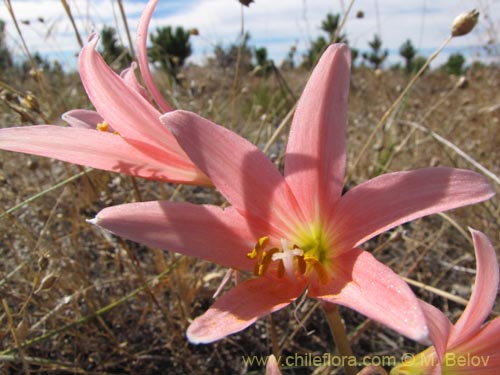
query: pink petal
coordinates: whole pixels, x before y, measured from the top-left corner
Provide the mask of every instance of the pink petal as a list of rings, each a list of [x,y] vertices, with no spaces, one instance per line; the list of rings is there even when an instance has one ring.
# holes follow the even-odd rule
[[[333,274],[330,282],[326,285],[318,284],[309,286],[309,295],[316,298],[332,303],[346,306],[370,318],[383,324],[401,334],[419,342],[428,342],[429,333],[426,321],[418,300],[405,282],[389,268],[378,261],[369,253],[360,249],[354,249],[333,259]]]
[[[499,350],[500,346],[500,318],[496,318],[483,327],[478,334],[470,338],[465,342],[456,347],[452,348],[453,352],[459,355],[468,355],[481,358],[488,363],[486,366],[474,366],[474,368],[469,370],[468,374],[483,375],[496,375],[500,374],[500,354]]]
[[[164,112],[168,112],[172,111],[172,108],[169,104],[163,97],[155,84],[149,68],[147,49],[147,40],[149,23],[155,8],[159,0],[150,0],[148,3],[140,19],[136,36],[136,40],[138,57],[139,67],[145,84],[149,91],[160,108]]]
[[[449,345],[454,346],[465,341],[477,332],[490,313],[495,303],[499,282],[499,267],[496,252],[486,235],[480,232],[471,229],[475,248],[477,268],[476,273],[476,279],[471,297],[463,313],[454,326],[451,336]]]
[[[139,82],[135,74],[135,69],[137,68],[137,64],[133,61],[130,67],[125,69],[120,73],[120,77],[133,89],[138,92],[141,96],[149,102],[150,102],[150,100],[146,90]]]
[[[249,280],[239,284],[221,297],[202,315],[194,320],[187,330],[187,337],[191,343],[210,343],[242,330],[249,326],[259,318],[281,309],[294,301],[304,291],[304,285],[287,283],[284,279],[273,279],[266,277],[262,277],[255,279]]]
[[[425,315],[428,327],[429,327],[430,338],[435,349],[439,363],[441,363],[447,348],[449,334],[452,328],[452,325],[448,318],[437,308],[423,301],[420,301],[421,307]]]
[[[435,365],[431,368],[426,369],[425,375],[442,375],[442,370],[439,365]]]
[[[279,365],[274,355],[270,355],[267,360],[266,369],[266,375],[282,375],[282,373],[279,369]]]
[[[172,135],[159,121],[160,113],[145,99],[139,93],[133,89],[119,76],[112,71],[95,49],[97,38],[93,37],[81,51],[79,59],[79,68],[82,81],[89,97],[100,115],[116,130],[124,137],[137,140],[154,145],[171,153],[172,157],[188,160],[186,155],[179,146]]]
[[[34,126],[0,129],[0,149],[26,153],[53,158],[68,162],[100,169],[123,173],[144,178],[183,183],[210,184],[209,180],[198,172],[191,170],[184,164],[175,163],[162,151],[151,146],[125,140],[122,136],[95,130],[49,125]]]
[[[234,209],[230,208],[223,209],[215,206],[199,205],[161,201],[133,203],[106,208],[100,212],[92,222],[117,235],[146,245],[180,253],[214,262],[224,266],[242,270],[254,270],[255,261],[248,259],[247,254],[255,247],[256,239],[250,231],[248,224]]]
[[[185,111],[173,111],[161,117],[161,121],[170,128],[183,148],[197,166],[209,176],[214,184],[234,207],[244,216],[251,216],[255,220],[260,220],[274,226],[280,236],[284,236],[283,231],[296,229],[300,222],[301,216],[300,210],[284,179],[272,162],[254,145],[243,138],[223,127],[215,124],[193,113]]]
[[[307,218],[316,218],[330,212],[340,197],[342,189],[345,167],[345,135],[347,116],[347,102],[349,89],[350,71],[350,52],[347,46],[343,44],[333,44],[325,51],[311,75],[299,101],[292,123],[286,152],[285,165],[285,172],[286,180],[294,193]]]
[[[96,112],[91,110],[77,109],[66,112],[62,115],[62,119],[67,122],[70,126],[78,128],[90,129],[95,130],[98,123],[102,123],[104,121],[102,117]]]
[[[346,193],[341,199],[334,213],[334,217],[331,228],[337,234],[337,252],[346,251],[393,227],[424,216],[480,202],[492,197],[495,193],[485,177],[472,171],[440,167],[438,168],[428,168],[411,171],[391,173],[377,177],[359,185]]]

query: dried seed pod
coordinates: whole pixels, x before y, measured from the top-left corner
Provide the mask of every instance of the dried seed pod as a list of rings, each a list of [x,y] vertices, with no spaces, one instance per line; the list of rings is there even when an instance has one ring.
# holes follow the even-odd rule
[[[36,98],[32,93],[28,92],[27,92],[25,96],[21,98],[20,99],[20,104],[25,108],[29,110],[39,112],[40,107]]]
[[[38,261],[39,270],[41,271],[45,271],[47,269],[50,262],[50,260],[48,256],[44,255],[43,256],[42,255]]]
[[[19,342],[23,342],[26,338],[28,333],[29,327],[29,326],[25,318],[23,318],[19,324],[17,326],[15,330],[17,339]]]
[[[467,88],[469,83],[467,77],[463,76],[461,76],[457,82],[456,85],[456,87],[460,89],[464,89]]]
[[[479,17],[479,12],[475,9],[468,12],[461,14],[454,19],[452,26],[452,35],[453,37],[465,35],[469,33],[474,28],[478,21]]]
[[[60,276],[54,273],[50,273],[43,278],[38,288],[35,292],[35,293],[39,293],[41,291],[46,290],[50,290],[54,285]]]
[[[249,7],[249,5],[253,2],[255,1],[253,0],[239,0],[239,1],[241,4],[246,6]]]

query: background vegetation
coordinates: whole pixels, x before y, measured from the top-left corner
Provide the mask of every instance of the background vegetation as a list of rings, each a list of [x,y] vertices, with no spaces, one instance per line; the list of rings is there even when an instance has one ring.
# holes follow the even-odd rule
[[[277,334],[282,354],[335,352],[327,324],[315,300],[307,299],[258,322],[249,329],[211,345],[189,345],[184,335],[190,320],[204,312],[214,302],[212,297],[226,270],[209,263],[142,246],[104,233],[85,222],[104,207],[128,202],[163,199],[221,204],[221,197],[211,189],[164,184],[96,170],[84,170],[76,166],[44,158],[1,151],[0,156],[0,298],[0,372],[7,374],[29,373],[64,374],[262,374],[262,368],[245,366],[241,356],[271,354],[270,335]],[[486,65],[478,63],[467,66],[461,53],[453,54],[443,67],[426,72],[377,130],[376,125],[424,62],[408,39],[400,48],[402,64],[390,67],[383,63],[387,55],[380,37],[375,34],[370,45],[353,66],[348,119],[348,188],[384,172],[442,165],[487,171],[495,189],[499,191],[500,161],[500,72],[498,64]],[[250,33],[230,46],[215,46],[213,56],[203,66],[189,65],[190,41],[197,31],[167,26],[151,31],[151,61],[155,63],[155,80],[174,107],[192,110],[239,133],[261,147],[281,167],[287,130],[272,137],[296,101],[321,51],[333,40],[349,40],[338,28],[341,15],[327,14],[321,26],[325,35],[315,40],[302,60],[293,46],[282,66],[269,60],[266,48],[253,47]],[[441,308],[453,322],[460,315],[471,291],[475,270],[474,254],[467,226],[487,233],[496,248],[500,249],[500,201],[497,195],[489,202],[418,220],[382,235],[364,245],[378,258],[408,279],[417,295]],[[92,108],[75,73],[64,71],[58,63],[46,61],[33,51],[31,60],[14,63],[5,43],[4,22],[0,24],[0,127],[46,123],[61,124],[60,114],[73,108]],[[395,355],[423,350],[421,346],[403,338],[348,309],[341,309],[356,355]],[[127,48],[118,44],[113,28],[104,28],[100,44],[103,56],[118,71],[128,65],[132,58]],[[341,374],[342,368],[289,368],[285,374]]]

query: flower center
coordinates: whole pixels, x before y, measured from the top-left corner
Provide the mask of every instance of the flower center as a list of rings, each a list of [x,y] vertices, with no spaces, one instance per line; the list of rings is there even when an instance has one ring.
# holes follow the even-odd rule
[[[313,271],[316,273],[321,283],[326,284],[329,278],[328,272],[326,267],[326,250],[322,243],[314,240],[304,242],[302,246],[295,244],[290,244],[286,239],[282,238],[279,247],[269,247],[270,238],[268,236],[260,237],[252,251],[247,254],[247,257],[256,261],[253,275],[262,276],[267,272],[270,267],[276,272],[279,278],[286,276],[292,281],[302,275],[308,275]]]

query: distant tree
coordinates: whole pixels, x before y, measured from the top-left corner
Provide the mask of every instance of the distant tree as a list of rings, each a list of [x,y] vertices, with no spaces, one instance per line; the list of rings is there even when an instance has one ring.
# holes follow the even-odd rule
[[[312,41],[310,46],[308,50],[304,56],[304,59],[302,65],[304,67],[309,68],[313,67],[329,44],[325,37],[319,36],[317,39]]]
[[[265,47],[261,47],[259,48],[255,48],[254,52],[256,63],[259,68],[259,74],[264,76],[271,72],[273,65],[273,61],[269,59],[268,58],[268,53],[266,48]]]
[[[214,49],[214,56],[210,61],[218,67],[225,68],[231,68],[235,67],[238,60],[238,52],[239,54],[239,62],[240,68],[247,69],[247,70],[252,68],[252,63],[251,63],[253,55],[252,49],[248,46],[250,38],[251,38],[250,33],[246,32],[241,43],[234,43],[226,47],[220,45],[216,45]]]
[[[410,39],[407,39],[400,47],[399,52],[405,61],[405,69],[407,73],[412,73],[410,72],[414,71],[414,66],[413,61],[415,57],[417,52],[412,43]]]
[[[263,66],[267,64],[268,62],[267,55],[268,53],[266,48],[265,47],[255,48],[255,56],[257,64],[258,65]]]
[[[131,56],[127,49],[123,46],[119,44],[118,39],[116,35],[116,30],[112,27],[104,26],[101,32],[101,52],[105,61],[110,65],[118,69],[122,69],[130,64],[132,60]]]
[[[308,68],[313,67],[321,55],[331,42],[332,42],[336,35],[340,26],[340,14],[327,13],[326,17],[321,24],[321,30],[325,32],[328,36],[328,40],[324,36],[320,36],[316,39],[312,41],[310,46],[303,58],[302,66]],[[341,34],[339,33],[336,38],[335,42],[340,42],[348,44],[348,40],[345,34]],[[352,65],[358,56],[359,51],[357,49],[351,48],[351,59]]]
[[[365,60],[372,65],[374,69],[379,69],[389,54],[387,50],[382,50],[382,41],[379,36],[375,33],[373,40],[368,43],[371,49],[371,53],[363,53],[362,55],[364,60]]]
[[[329,35],[329,40],[332,41],[339,26],[340,16],[340,14],[336,14],[328,13],[325,18],[322,22],[321,27],[321,29]],[[345,34],[338,35],[336,42],[342,42],[346,40]]]
[[[355,64],[355,62],[359,55],[359,50],[355,48],[351,47],[350,49],[351,53],[351,65],[354,66]]]
[[[13,63],[11,55],[6,45],[5,30],[5,22],[2,20],[0,20],[0,69],[4,70],[5,69],[13,67]]]
[[[34,52],[31,57],[34,64],[37,69],[40,69],[46,72],[49,72],[51,67],[49,61],[43,57],[41,56],[39,52]],[[30,70],[32,70],[33,66],[30,60],[24,60],[21,64],[21,69],[25,75],[29,74]]]
[[[154,63],[159,63],[162,69],[175,79],[180,69],[184,64],[187,58],[191,55],[192,51],[191,43],[189,41],[192,32],[181,27],[177,27],[175,31],[169,26],[165,27],[157,28],[155,33],[150,33],[150,38],[152,45],[148,51],[150,59]]]
[[[465,60],[464,56],[460,53],[455,53],[450,55],[446,63],[442,66],[443,70],[449,74],[458,75],[459,75],[463,74],[465,69],[464,68]]]
[[[393,71],[399,71],[403,68],[402,67],[400,62],[396,62],[398,63],[395,63],[391,65],[390,65],[389,69]]]
[[[413,66],[414,72],[418,72],[425,64],[427,60],[425,57],[417,55],[413,60]],[[427,71],[429,68],[430,67],[427,67]]]
[[[284,60],[281,66],[282,69],[294,69],[295,67],[295,60],[294,62],[296,51],[297,53],[297,47],[294,45],[292,45],[289,50],[287,54],[287,56]]]

